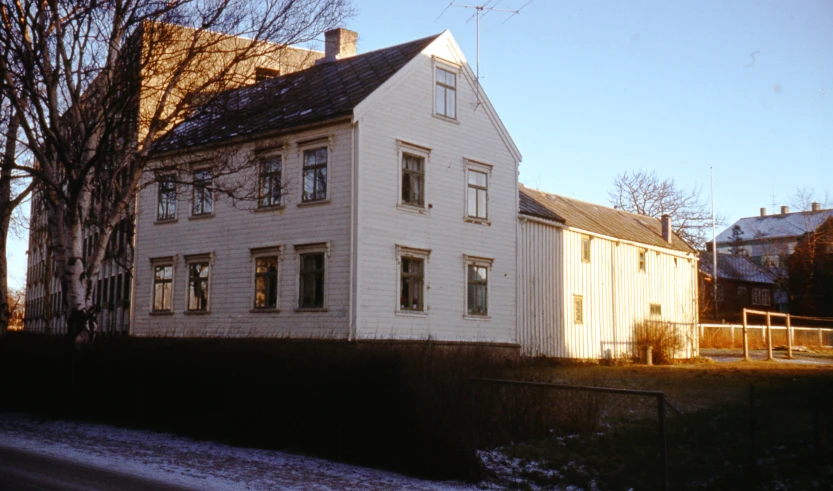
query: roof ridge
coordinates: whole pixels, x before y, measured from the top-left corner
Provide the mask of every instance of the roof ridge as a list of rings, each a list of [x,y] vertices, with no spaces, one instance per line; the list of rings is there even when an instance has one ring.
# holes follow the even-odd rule
[[[526,189],[548,196],[553,196],[567,200],[604,208],[608,210],[640,218],[646,218],[659,221],[659,219],[649,215],[645,215],[624,210],[591,202],[544,191],[529,188],[520,183],[518,183]]]

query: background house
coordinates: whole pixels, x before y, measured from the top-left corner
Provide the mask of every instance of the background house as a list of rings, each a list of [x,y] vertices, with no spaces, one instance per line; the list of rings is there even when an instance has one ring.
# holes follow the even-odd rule
[[[701,319],[716,322],[736,322],[741,320],[743,308],[748,308],[756,310],[785,312],[787,308],[784,293],[776,282],[781,275],[774,273],[775,267],[765,268],[753,262],[748,256],[719,253],[717,267],[717,299],[715,304],[713,257],[711,252],[701,252],[699,265],[700,283]]]
[[[636,330],[647,321],[665,325],[683,341],[677,356],[691,356],[697,352],[698,295],[697,290],[697,252],[672,232],[670,218],[665,221],[538,191],[521,186],[519,228],[518,336],[523,351],[526,355],[574,358],[630,357],[635,355]]]
[[[446,33],[359,55],[339,42],[356,36],[337,35],[316,66],[228,92],[178,126],[156,145],[153,169],[137,201],[132,335],[292,337],[342,339],[425,339],[516,344],[516,290],[517,172],[520,155],[486,96],[450,33]],[[184,172],[193,173],[193,179],[179,176]]]

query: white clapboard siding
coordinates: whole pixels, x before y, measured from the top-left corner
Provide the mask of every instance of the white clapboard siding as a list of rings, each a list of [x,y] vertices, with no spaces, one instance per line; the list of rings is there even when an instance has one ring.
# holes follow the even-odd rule
[[[284,208],[273,211],[254,211],[254,202],[232,202],[216,196],[214,217],[195,219],[189,217],[191,208],[191,190],[185,186],[178,186],[177,220],[173,223],[156,223],[157,186],[153,183],[141,191],[137,208],[136,253],[132,334],[140,336],[230,336],[314,338],[347,338],[349,334],[350,245],[352,137],[352,126],[350,122],[298,133],[271,141],[261,140],[256,145],[285,146],[282,178],[286,187]],[[297,312],[299,266],[293,245],[330,242],[330,250],[326,274],[326,312]],[[319,138],[329,139],[331,151],[329,158],[329,202],[310,206],[299,206],[302,162],[302,153],[297,143]],[[279,312],[253,312],[254,264],[250,252],[252,248],[281,246],[285,247],[279,266]],[[186,255],[214,254],[210,277],[209,314],[186,313],[187,285]],[[173,315],[151,314],[153,276],[152,259],[175,255],[176,265],[174,278]],[[254,143],[235,147],[234,159],[250,157]],[[257,186],[255,174],[248,177],[250,186]]]
[[[443,35],[403,69],[404,76],[392,79],[390,85],[379,90],[382,94],[367,111],[361,111],[357,123],[360,139],[358,146],[358,187],[356,336],[360,339],[428,339],[458,341],[516,343],[516,275],[517,171],[519,158],[501,131],[502,127],[481,93],[482,104],[478,107],[472,82],[457,47],[449,35]],[[425,270],[426,313],[420,316],[397,314],[399,271],[396,245],[431,251]],[[398,208],[400,169],[398,146],[400,141],[411,143],[430,151],[426,166],[425,188],[427,208],[422,213]],[[470,319],[465,316],[465,254],[493,259],[488,282],[488,319]],[[465,222],[466,158],[491,166],[488,195],[489,225]],[[457,77],[457,120],[448,122],[433,114],[434,65],[436,58],[464,65]]]
[[[521,217],[519,224],[519,287],[518,298],[519,340],[526,355],[587,359],[594,358],[634,356],[634,327],[647,319],[670,323],[686,339],[686,348],[677,356],[688,357],[696,353],[697,296],[696,279],[697,262],[695,256],[670,249],[650,247],[591,234],[591,253],[589,263],[581,260],[581,239],[583,232],[540,220]],[[574,295],[583,296],[583,322],[575,323]],[[640,249],[647,250],[645,272],[639,271],[638,258]],[[662,316],[650,316],[650,304],[660,304]]]

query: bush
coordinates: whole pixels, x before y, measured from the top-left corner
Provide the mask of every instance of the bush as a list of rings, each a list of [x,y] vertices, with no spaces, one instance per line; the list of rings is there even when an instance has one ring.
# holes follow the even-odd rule
[[[687,341],[686,336],[681,333],[677,326],[669,322],[650,320],[645,320],[635,325],[634,330],[635,353],[640,353],[643,346],[650,346],[652,350],[652,358],[654,363],[661,364],[668,364],[673,362],[674,358],[685,350]]]

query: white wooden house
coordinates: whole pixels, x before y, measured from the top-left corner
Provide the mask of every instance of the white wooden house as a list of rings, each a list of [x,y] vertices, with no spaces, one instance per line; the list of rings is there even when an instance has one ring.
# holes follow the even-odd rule
[[[450,32],[356,56],[354,32],[328,33],[326,57],[313,67],[229,92],[174,129],[156,146],[152,173],[137,199],[132,336],[237,336],[354,339],[426,339],[516,344],[516,241],[518,200],[517,173],[521,156],[482,89],[477,97],[475,77]],[[233,200],[219,192],[233,183],[251,187],[252,200]],[[238,168],[235,174],[223,175],[219,168]]]
[[[664,223],[656,219],[521,187],[518,241],[518,340],[525,355],[584,359],[634,356],[634,329],[640,322],[659,321],[683,337],[686,347],[678,356],[687,357],[696,353],[698,312],[697,291],[697,252],[671,231],[670,219]]]

